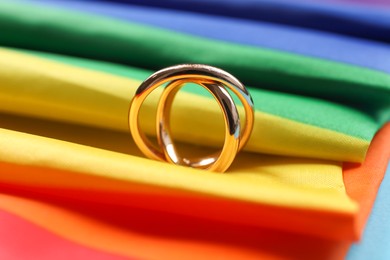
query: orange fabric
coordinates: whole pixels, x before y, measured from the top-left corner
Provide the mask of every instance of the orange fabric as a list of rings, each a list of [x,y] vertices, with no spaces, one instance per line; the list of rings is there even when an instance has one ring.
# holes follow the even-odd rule
[[[54,260],[84,260],[88,259],[95,260],[136,260],[136,259],[108,253],[103,251],[84,246],[74,242],[70,241],[36,225],[27,220],[21,218],[3,210],[0,210],[0,229],[1,233],[0,240],[0,259],[5,260],[23,260],[27,259]]]
[[[120,193],[106,199],[117,199],[117,205],[108,204],[107,201],[99,202],[76,192],[71,196],[72,192],[62,190],[56,194],[52,192],[50,201],[47,190],[25,190],[21,187],[2,186],[2,190],[7,190],[9,194],[0,196],[0,208],[18,215],[61,236],[84,245],[119,254],[143,258],[164,257],[172,259],[192,258],[213,259],[217,258],[232,259],[277,259],[282,258],[313,259],[343,259],[349,247],[349,242],[344,242],[328,240],[278,231],[223,222],[210,219],[206,220],[192,217],[163,212],[152,211],[128,206],[127,200],[135,201],[140,198],[120,197]],[[356,199],[362,207],[362,211],[356,217],[357,223],[355,227],[357,232],[367,217],[377,188],[359,180],[371,173],[370,184],[374,183],[379,184],[385,171],[385,166],[389,157],[390,124],[387,124],[376,136],[369,150],[367,158],[362,166],[353,168],[347,165],[344,175],[349,195]],[[218,202],[203,209],[212,216],[214,210],[225,213],[223,205]],[[238,207],[235,217],[250,217],[250,213]],[[169,209],[169,200],[161,199],[154,205]],[[286,225],[290,222],[289,215],[279,211],[278,217],[285,219]],[[198,207],[205,201],[191,202],[186,207]],[[21,171],[26,169],[8,166],[17,175],[17,170]],[[121,212],[123,214],[110,214],[113,210]],[[15,195],[30,197],[26,199]],[[79,236],[74,236],[76,229]]]
[[[2,194],[0,198],[0,207],[5,209],[48,229],[54,233],[84,245],[110,252],[142,259],[279,259],[293,258],[302,259],[342,259],[347,243],[320,239],[294,234],[225,223],[217,221],[209,221],[167,213],[157,212],[127,207],[102,205],[91,203],[76,203],[72,200],[56,200],[54,205],[51,200],[45,202]],[[119,211],[123,214],[109,214],[113,211]],[[72,236],[77,229],[78,236]],[[33,198],[41,200],[43,198],[38,196]]]
[[[379,187],[386,172],[386,168],[389,162],[390,156],[390,121],[378,132],[370,146],[365,160],[363,164],[349,163],[345,163],[343,167],[343,174],[344,182],[347,193],[351,198],[359,203],[360,208],[359,212],[355,217],[355,231],[356,237],[361,237],[365,224],[368,218],[374,203]]]
[[[354,225],[353,221],[354,215],[336,212],[283,207],[253,203],[236,200],[226,200],[206,195],[202,196],[198,194],[194,195],[184,191],[170,189],[168,190],[161,187],[143,186],[139,184],[125,183],[110,179],[97,180],[94,177],[93,182],[97,181],[106,186],[113,186],[126,192],[120,192],[100,191],[92,189],[84,190],[79,188],[67,189],[59,187],[36,186],[27,183],[26,185],[14,184],[10,181],[0,184],[1,191],[27,191],[31,194],[40,194],[53,198],[70,198],[75,201],[112,204],[149,209],[221,221],[228,223],[242,224],[257,227],[265,227],[330,238],[353,240],[353,229]],[[60,175],[73,176],[73,182],[88,183],[92,177],[49,168],[27,166],[5,163],[0,163],[0,174],[16,176],[26,171],[35,176],[47,176],[47,179],[63,179]],[[290,221],[284,221],[287,217]]]

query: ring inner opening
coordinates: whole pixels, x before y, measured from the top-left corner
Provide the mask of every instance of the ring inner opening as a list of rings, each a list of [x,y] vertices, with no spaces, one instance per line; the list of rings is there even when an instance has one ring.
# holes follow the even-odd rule
[[[179,91],[173,101],[170,117],[170,121],[171,135],[178,155],[182,158],[192,161],[196,158],[211,158],[219,155],[224,143],[225,135],[225,125],[222,112],[217,102],[209,91],[197,84],[193,83],[186,83]],[[187,111],[191,111],[189,114]]]

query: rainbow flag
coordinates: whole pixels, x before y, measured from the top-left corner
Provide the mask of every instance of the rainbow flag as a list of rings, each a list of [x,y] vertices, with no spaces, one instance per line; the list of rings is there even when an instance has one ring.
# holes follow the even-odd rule
[[[95,1],[69,0],[2,0],[0,6],[0,216],[0,259],[340,259],[366,259],[373,256],[380,260],[390,257],[388,232],[390,226],[386,201],[389,197],[388,167],[390,154],[390,4],[383,0],[366,1],[218,0],[161,1],[149,0]],[[154,161],[144,157],[133,142],[128,127],[128,112],[130,103],[140,83],[156,70],[180,63],[202,63],[222,68],[240,79],[249,89],[255,105],[255,125],[249,142],[226,173],[220,174]],[[173,135],[186,155],[207,154],[220,148],[224,131],[220,109],[208,93],[196,87],[185,87],[176,97],[171,116]],[[155,111],[160,89],[147,99],[141,112],[141,126],[148,135],[155,136]],[[363,232],[373,207],[374,211],[364,237]],[[363,238],[362,246],[352,245]]]

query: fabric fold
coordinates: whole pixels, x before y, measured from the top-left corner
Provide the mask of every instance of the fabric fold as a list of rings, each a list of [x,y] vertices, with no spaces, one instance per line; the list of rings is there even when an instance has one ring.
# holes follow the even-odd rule
[[[78,194],[74,197],[69,197],[65,191],[56,189],[56,193],[48,193],[49,190],[40,188],[35,189],[31,182],[28,186],[16,186],[10,182],[6,185],[2,182],[1,189],[9,195],[0,195],[0,208],[34,223],[61,236],[86,246],[126,256],[143,257],[150,256],[150,250],[142,250],[143,245],[152,245],[159,253],[159,257],[179,257],[187,250],[197,248],[194,258],[214,256],[213,252],[219,255],[224,252],[234,259],[248,259],[260,257],[273,259],[276,255],[283,257],[295,257],[307,259],[320,255],[324,259],[341,259],[345,256],[348,243],[331,241],[266,230],[261,231],[256,229],[228,224],[229,228],[222,221],[214,222],[206,222],[191,218],[176,218],[173,214],[164,215],[165,213],[137,211],[132,208],[121,210],[122,214],[116,215],[107,214],[107,207],[117,212],[118,208],[110,208],[111,204],[126,205],[121,201],[111,199],[102,204],[95,204],[102,196],[85,197],[91,190]],[[388,146],[390,130],[389,124],[376,135],[368,156],[368,163],[354,170],[355,172],[344,172],[351,179],[347,183],[350,195],[354,196],[354,186],[359,178],[358,174],[364,174],[378,154],[383,158],[388,158]],[[186,229],[185,233],[178,233],[174,230],[166,229],[161,230],[158,224],[150,226],[150,215],[166,222],[169,227],[173,227],[172,223]],[[31,167],[27,170],[9,165],[0,169],[17,175],[44,173],[43,168],[35,172]],[[380,181],[383,176],[385,167],[380,162],[380,167],[372,168],[373,180]],[[291,227],[291,218],[286,214],[280,214],[276,215],[280,217]],[[324,226],[331,234],[336,234],[339,230]],[[140,223],[144,223],[137,233],[133,231],[135,223],[139,228]],[[196,232],[200,227],[207,228],[211,232]],[[247,211],[234,211],[244,218]],[[170,234],[176,234],[177,240],[167,239]],[[155,233],[164,235],[164,239],[156,239]],[[183,235],[191,233],[191,238],[188,242]],[[229,216],[228,211],[223,210],[225,220]],[[66,184],[57,178],[52,178],[62,185]],[[198,204],[191,204],[191,209],[195,210]],[[223,229],[228,232],[221,232],[228,235],[218,236]],[[45,220],[47,215],[51,216],[52,221]],[[298,219],[306,216],[301,212]],[[323,226],[316,223],[312,228]],[[169,206],[169,203],[160,203],[160,205]],[[128,246],[137,244],[137,249]],[[374,191],[376,187],[366,186]],[[23,182],[30,180],[29,178],[23,178]],[[84,181],[84,186],[92,182]],[[359,196],[355,198],[361,200],[365,198]],[[131,200],[125,200],[127,204],[131,204]],[[51,171],[55,175],[61,172]],[[133,190],[133,192],[142,192],[142,190]],[[310,220],[317,220],[324,223],[315,217]],[[21,134],[28,138],[35,137]],[[359,218],[360,212],[353,219]],[[133,225],[128,225],[130,218]],[[370,206],[363,202],[364,207]],[[196,229],[190,229],[194,224]],[[273,246],[278,240],[278,246]],[[74,185],[74,181],[67,184]],[[371,198],[374,193],[369,192]],[[331,223],[335,224],[336,218]],[[54,140],[48,142],[60,142]],[[210,207],[207,212],[214,208]],[[270,244],[265,242],[271,240]]]
[[[9,130],[1,129],[1,175],[2,190],[12,187],[53,197],[83,198],[91,201],[139,207],[247,225],[280,228],[311,234],[342,239],[353,239],[352,219],[357,209],[356,204],[348,198],[344,190],[340,164],[330,161],[264,156],[246,154],[236,160],[228,174],[217,174],[181,167],[124,154]],[[290,215],[290,223],[284,222],[285,213]],[[251,164],[250,161],[261,161],[263,164]],[[338,233],[334,235],[333,229],[338,229]],[[295,225],[290,225],[291,221],[295,221]]]
[[[31,257],[54,258],[57,252],[67,251],[60,257],[115,259],[125,258],[156,259],[277,259],[343,259],[352,242],[361,238],[390,158],[390,80],[388,36],[390,17],[386,10],[364,6],[279,0],[188,1],[184,4],[178,0],[158,1],[117,0],[122,4],[99,1],[0,1],[0,232],[5,235],[0,240],[0,257],[10,258]],[[250,140],[224,175],[146,159],[132,142],[128,124],[130,102],[139,84],[157,69],[180,63],[203,63],[219,67],[233,74],[247,85],[255,105],[255,124]],[[171,115],[174,140],[185,156],[205,156],[221,148],[224,127],[220,109],[211,95],[195,84],[188,84],[176,96]],[[140,126],[150,138],[154,139],[156,105],[162,89],[158,89],[146,100],[140,113]],[[22,232],[24,241],[16,241]],[[238,106],[241,117],[244,110]]]
[[[216,66],[226,70],[233,74],[248,85],[299,94],[309,95],[352,105],[368,112],[377,120],[383,124],[389,117],[389,110],[390,76],[380,72],[339,63],[281,52],[211,40],[181,34],[137,24],[129,23],[107,18],[52,8],[47,8],[37,5],[6,1],[1,1],[0,15],[1,27],[0,43],[8,46],[28,48],[105,60],[155,70],[171,65],[182,63],[203,63]],[[78,23],[77,27],[72,25]]]
[[[71,259],[78,260],[86,259],[107,260],[119,260],[132,259],[90,248],[68,240],[58,236],[23,219],[3,210],[0,210],[0,215],[1,225],[0,229],[3,235],[0,238],[0,259],[28,259],[32,257],[41,259],[42,260],[50,260],[54,259],[61,260]]]
[[[390,47],[386,44],[362,39],[358,39],[340,35],[301,28],[258,21],[251,21],[229,17],[223,17],[176,10],[159,8],[148,6],[127,5],[109,2],[89,2],[77,0],[53,0],[31,1],[41,5],[51,6],[105,16],[162,28],[197,36],[234,43],[273,49],[350,64],[390,73],[390,59],[383,59],[390,56]]]
[[[254,1],[252,0],[218,0],[204,1],[194,0],[183,2],[179,0],[157,1],[159,0],[114,0],[118,2],[160,7],[164,8],[175,9],[233,17],[238,17],[247,19],[264,21],[281,24],[286,24],[299,27],[303,27],[332,32],[362,38],[372,39],[378,41],[389,42],[390,16],[387,8],[368,6],[363,6],[339,3],[328,3],[315,1],[267,0]],[[87,0],[93,2],[96,0]]]
[[[0,208],[9,210],[17,218],[22,219],[59,236],[86,247],[95,248],[99,250],[111,252],[126,258],[147,259],[213,259],[222,257],[226,259],[270,259],[292,257],[303,259],[308,259],[319,256],[324,258],[341,259],[345,253],[345,245],[336,243],[330,240],[316,239],[309,236],[298,236],[283,232],[273,232],[267,229],[256,229],[213,221],[203,221],[195,218],[179,217],[175,215],[130,208],[115,216],[110,215],[96,205],[90,203],[86,204],[71,203],[65,200],[56,204],[49,201],[39,201],[37,197],[21,197],[13,195],[0,195]],[[106,206],[111,211],[117,211],[118,208]],[[43,221],[47,215],[52,217],[47,221]],[[164,225],[158,225],[162,221]]]
[[[90,62],[73,58],[60,58],[76,64],[80,61],[84,68],[46,59],[12,50],[1,49],[0,62],[4,64],[0,69],[1,92],[0,97],[2,104],[0,109],[4,112],[93,126],[128,132],[127,113],[132,96],[141,81],[128,76],[148,74],[137,70],[121,76],[111,74],[126,72],[126,68],[93,62],[95,70],[86,69]],[[266,93],[253,89],[252,93],[257,110],[253,133],[246,148],[247,151],[302,157],[359,162],[363,160],[371,139],[378,126],[370,117],[348,108],[321,101],[274,93]],[[215,101],[198,94],[180,92],[176,100],[172,116],[174,135],[180,141],[216,147],[220,146],[223,129],[221,113]],[[142,126],[146,133],[155,135],[154,117],[159,91],[155,92],[144,104]],[[203,120],[205,113],[210,120]],[[207,135],[203,130],[208,128]],[[349,120],[349,124],[343,123]]]

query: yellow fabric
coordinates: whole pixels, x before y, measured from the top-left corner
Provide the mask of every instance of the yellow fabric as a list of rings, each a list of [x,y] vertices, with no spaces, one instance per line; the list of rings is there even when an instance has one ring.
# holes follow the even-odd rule
[[[6,129],[0,129],[0,158],[5,162],[33,166],[41,166],[75,172],[71,176],[60,173],[53,175],[44,172],[31,176],[29,171],[13,174],[0,174],[0,182],[20,184],[28,184],[29,186],[67,188],[81,188],[90,190],[115,191],[133,194],[143,192],[154,193],[164,193],[179,190],[197,196],[208,195],[265,204],[310,209],[318,209],[346,213],[356,212],[357,206],[347,195],[343,184],[341,164],[330,161],[244,153],[237,158],[228,174],[218,174],[167,164],[138,157],[138,152],[127,135],[112,131],[73,125],[42,121],[33,124],[27,119],[1,115],[8,122],[7,127],[30,133],[38,132],[53,138],[39,136]],[[111,151],[107,150],[106,143],[111,143]],[[80,141],[86,145],[74,144]],[[95,147],[102,147],[106,149],[99,149]]]
[[[132,96],[140,82],[121,77],[71,66],[6,49],[0,49],[0,109],[4,112],[112,129],[128,132],[127,119],[128,108]],[[300,157],[319,158],[334,160],[362,161],[369,145],[368,141],[353,137],[337,132],[301,123],[265,113],[256,110],[256,118],[253,133],[245,149],[249,151]],[[172,124],[177,126],[173,130],[174,137],[181,141],[218,146],[221,136],[222,122],[220,112],[214,100],[209,99],[191,94],[180,92],[175,101],[175,107],[172,117]],[[155,92],[145,103],[142,124],[146,133],[153,134],[154,130],[154,112],[159,94]],[[200,134],[207,129],[207,138]],[[209,120],[203,120],[205,113]]]

